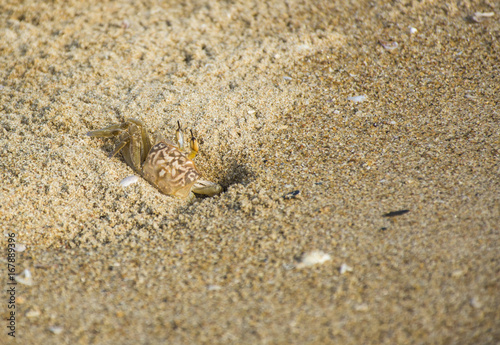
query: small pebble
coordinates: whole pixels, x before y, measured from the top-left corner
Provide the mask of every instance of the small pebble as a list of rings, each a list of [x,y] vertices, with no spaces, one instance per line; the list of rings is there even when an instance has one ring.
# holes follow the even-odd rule
[[[322,264],[326,262],[327,261],[331,260],[331,256],[321,251],[313,251],[306,254],[302,257],[301,262],[295,267],[300,268],[302,268],[312,266],[318,264]]]
[[[298,198],[298,196],[300,192],[299,190],[295,190],[295,191],[290,192],[284,195],[283,198],[289,200],[287,199]]]
[[[287,81],[292,80],[292,78],[287,76],[284,76],[283,79],[285,80],[289,80]]]
[[[409,30],[410,34],[415,34],[419,31],[417,29],[413,27],[409,27]]]
[[[402,215],[407,213],[411,211],[407,209],[403,209],[405,210],[401,210],[393,211],[389,212],[382,215],[384,217],[393,217]]]
[[[123,187],[127,187],[138,182],[139,181],[139,177],[135,175],[132,175],[125,178],[120,181],[120,185]]]

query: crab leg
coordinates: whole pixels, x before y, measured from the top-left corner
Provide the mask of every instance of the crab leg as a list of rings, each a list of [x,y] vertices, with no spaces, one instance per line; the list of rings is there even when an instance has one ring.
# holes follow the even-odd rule
[[[117,136],[119,135],[129,127],[128,123],[122,123],[124,124],[120,124],[112,125],[102,129],[93,131],[89,131],[86,136],[97,137],[110,137]]]
[[[130,126],[129,131],[130,139],[126,141],[128,145],[125,145],[124,150],[129,152],[123,155],[127,163],[137,172],[142,175],[142,163],[146,158],[149,152],[150,148],[149,138],[147,138],[147,142],[149,147],[145,147],[146,142],[143,135],[142,130],[144,128],[139,128],[136,126]]]
[[[139,168],[141,166],[140,162],[144,162],[152,146],[151,141],[147,132],[144,122],[133,118],[130,118],[126,120],[135,124],[140,128],[140,134],[137,130],[130,134],[133,138],[132,142],[137,142],[136,147],[138,149],[140,145],[140,159],[139,165],[135,165]],[[137,163],[136,159],[134,159],[135,163]],[[142,140],[142,145],[139,144]]]
[[[121,150],[128,144],[128,141],[124,140],[125,141],[120,142],[115,148],[112,153],[110,153],[108,157],[111,158],[112,158]]]

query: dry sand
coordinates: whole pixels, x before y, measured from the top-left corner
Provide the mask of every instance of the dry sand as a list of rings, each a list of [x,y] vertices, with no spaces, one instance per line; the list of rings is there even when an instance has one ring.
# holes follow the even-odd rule
[[[2,1],[0,5],[0,214],[2,254],[7,252],[7,235],[12,232],[27,249],[16,254],[16,273],[28,268],[33,276],[33,286],[16,285],[16,342],[28,344],[499,344],[500,335],[500,6],[494,1],[462,1],[445,5],[437,1],[376,2],[356,1],[188,2],[74,2]],[[85,137],[85,133],[131,117],[143,119],[150,131],[172,136],[178,119],[203,141],[197,163],[205,178],[218,182],[226,189],[220,196],[188,202],[163,195],[144,180],[125,188],[118,183],[133,172],[120,156],[108,160],[114,141]],[[331,259],[308,267],[302,256],[318,249]],[[7,289],[7,254],[1,256],[2,291]],[[1,326],[0,343],[11,343],[5,319]],[[2,319],[9,317],[5,292],[0,301]],[[382,216],[398,209],[410,212],[392,217]],[[493,13],[492,17],[471,18],[475,12]],[[347,99],[365,95],[361,103]],[[282,196],[298,190],[300,194],[290,198]]]

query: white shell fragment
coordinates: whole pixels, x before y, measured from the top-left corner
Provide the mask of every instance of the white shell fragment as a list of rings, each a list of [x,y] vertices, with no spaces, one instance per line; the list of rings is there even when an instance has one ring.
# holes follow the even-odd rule
[[[357,311],[364,312],[369,310],[369,308],[367,304],[363,303],[361,304],[359,304],[354,307],[355,310]]]
[[[126,19],[125,18],[122,22],[122,27],[123,29],[127,29],[130,28],[130,22]]]
[[[409,27],[409,30],[410,34],[415,34],[419,31],[417,29],[413,27]]]
[[[33,281],[31,273],[28,269],[26,269],[19,275],[15,276],[15,280],[19,283],[24,285],[31,286],[33,285]]]
[[[483,19],[490,18],[488,17],[492,17],[496,14],[493,12],[475,12],[473,15],[468,17],[472,22],[479,23],[483,21]]]
[[[222,289],[222,287],[218,285],[208,285],[207,287],[208,291],[217,291]]]
[[[470,305],[474,308],[478,309],[482,307],[483,305],[477,296],[473,296],[470,301]]]
[[[451,277],[456,278],[463,276],[465,273],[465,271],[460,269],[456,269],[458,270],[454,270],[451,274]]]
[[[135,175],[132,175],[125,178],[120,181],[120,185],[123,187],[127,187],[138,182],[139,181],[139,177]]]
[[[379,41],[383,48],[387,50],[393,50],[397,48],[398,47],[398,43],[395,41]]]
[[[360,95],[358,96],[354,96],[346,98],[348,99],[348,100],[356,103],[365,101],[367,97],[364,95]]]
[[[26,245],[22,244],[16,244],[15,247],[15,251],[18,252],[24,252],[26,249]]]
[[[474,15],[477,17],[492,17],[496,14],[493,12],[476,12]]]
[[[353,270],[353,268],[344,263],[343,263],[340,268],[340,274],[345,274],[347,272],[352,272]]]
[[[29,309],[25,314],[27,318],[36,318],[40,316],[41,314],[40,310],[36,308],[32,308],[34,309]]]
[[[62,327],[58,326],[51,326],[50,328],[49,326],[49,331],[53,332],[52,333],[57,335],[62,333],[63,329]]]
[[[321,251],[313,251],[308,253],[307,253],[302,257],[301,262],[295,267],[300,268],[302,268],[312,266],[318,264],[322,264],[326,262],[327,261],[331,260],[331,256]]]

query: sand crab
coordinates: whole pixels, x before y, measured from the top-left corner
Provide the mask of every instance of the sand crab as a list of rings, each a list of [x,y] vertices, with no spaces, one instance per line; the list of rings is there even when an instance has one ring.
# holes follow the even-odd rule
[[[199,145],[191,130],[190,148],[188,153],[184,152],[184,138],[179,121],[176,133],[176,143],[162,139],[152,143],[142,121],[135,119],[127,119],[124,123],[109,126],[99,130],[88,132],[87,136],[98,137],[118,137],[119,142],[114,150],[110,155],[110,159],[121,151],[126,162],[137,173],[165,194],[183,198],[194,199],[194,193],[212,196],[222,193],[222,187],[215,183],[200,179],[200,175],[193,160],[199,149]]]

